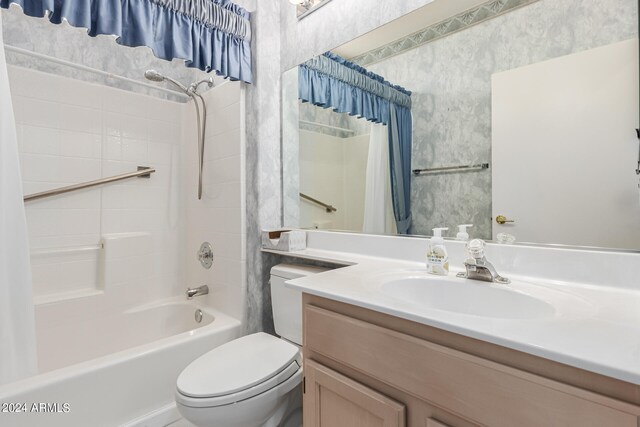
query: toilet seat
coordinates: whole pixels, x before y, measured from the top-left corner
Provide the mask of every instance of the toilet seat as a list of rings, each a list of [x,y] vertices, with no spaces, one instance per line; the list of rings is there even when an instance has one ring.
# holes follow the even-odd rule
[[[221,407],[248,400],[267,393],[275,388],[282,387],[282,395],[289,391],[302,382],[302,368],[298,367],[292,375],[288,377],[276,384],[260,384],[244,391],[224,396],[208,398],[194,398],[183,395],[178,391],[175,397],[176,402],[180,405],[192,408],[210,408]]]
[[[178,377],[176,397],[177,402],[185,406],[197,408],[223,406],[251,398],[291,381],[301,380],[302,370],[301,355],[298,347],[286,341],[264,333],[258,333],[243,337],[225,344],[209,352],[192,362]]]

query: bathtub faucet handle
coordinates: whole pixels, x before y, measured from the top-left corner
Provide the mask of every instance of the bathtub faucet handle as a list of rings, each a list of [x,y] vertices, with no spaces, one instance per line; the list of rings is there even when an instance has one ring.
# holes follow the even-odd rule
[[[186,291],[186,295],[189,300],[196,296],[206,295],[209,293],[209,289],[207,285],[205,285],[195,288],[188,288]]]

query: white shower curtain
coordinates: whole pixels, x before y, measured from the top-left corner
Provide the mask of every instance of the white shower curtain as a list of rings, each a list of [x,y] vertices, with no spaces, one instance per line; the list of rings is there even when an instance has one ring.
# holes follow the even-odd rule
[[[35,327],[28,240],[17,144],[17,135],[11,99],[2,34],[2,17],[0,13],[0,385],[34,374],[36,370]]]
[[[374,234],[396,234],[397,230],[393,210],[391,189],[389,155],[388,132],[387,127],[381,124],[372,124],[371,128],[366,175],[365,198],[363,232]]]

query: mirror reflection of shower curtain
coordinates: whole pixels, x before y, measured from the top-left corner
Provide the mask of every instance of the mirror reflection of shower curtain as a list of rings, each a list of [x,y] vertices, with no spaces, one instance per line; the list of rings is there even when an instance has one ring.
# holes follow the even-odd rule
[[[19,163],[16,125],[11,100],[2,33],[1,13],[0,16],[0,384],[7,383],[36,373],[35,326],[28,238]]]
[[[397,234],[396,222],[394,217],[391,190],[388,135],[388,128],[381,124],[372,124],[371,129],[366,176],[363,232],[374,234]]]

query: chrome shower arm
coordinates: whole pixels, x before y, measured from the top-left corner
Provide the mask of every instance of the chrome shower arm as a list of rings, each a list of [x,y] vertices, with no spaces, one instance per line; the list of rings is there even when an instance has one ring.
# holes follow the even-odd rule
[[[197,93],[197,91],[200,85],[205,84],[206,84],[208,88],[212,88],[214,86],[214,82],[212,77],[209,77],[211,78],[201,80],[201,81],[193,83],[190,85],[189,90],[193,92],[193,93]]]
[[[165,76],[164,75],[164,80],[165,80],[171,83],[180,89],[188,95],[189,93],[189,89],[185,86],[179,82],[169,77]]]

